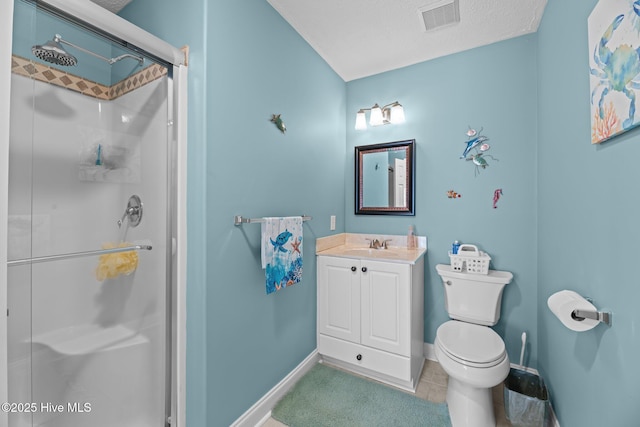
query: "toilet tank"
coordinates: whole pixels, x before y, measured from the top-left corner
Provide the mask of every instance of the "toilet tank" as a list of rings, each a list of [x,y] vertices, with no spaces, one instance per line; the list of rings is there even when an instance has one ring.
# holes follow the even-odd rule
[[[467,273],[454,272],[450,265],[438,264],[435,268],[442,279],[445,292],[445,306],[450,318],[481,325],[492,326],[496,324],[500,317],[501,303],[504,286],[512,280],[512,273],[504,271],[490,270],[487,275]]]

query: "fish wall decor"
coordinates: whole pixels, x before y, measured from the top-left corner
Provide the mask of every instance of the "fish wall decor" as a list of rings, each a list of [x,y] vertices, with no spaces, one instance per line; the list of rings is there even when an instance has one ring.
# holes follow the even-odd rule
[[[277,127],[284,135],[286,131],[286,126],[281,117],[281,114],[272,114],[270,121],[275,124],[276,128]]]
[[[481,169],[486,169],[489,165],[485,158],[488,157],[496,161],[499,160],[485,153],[490,149],[490,145],[485,142],[489,140],[488,137],[481,135],[483,128],[477,131],[469,126],[469,128],[466,134],[468,138],[465,149],[459,159],[464,159],[472,162],[475,167],[474,175],[477,176]]]

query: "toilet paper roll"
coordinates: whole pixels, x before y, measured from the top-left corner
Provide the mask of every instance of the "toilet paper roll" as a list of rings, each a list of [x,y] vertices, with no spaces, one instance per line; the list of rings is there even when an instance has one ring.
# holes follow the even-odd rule
[[[582,320],[577,320],[572,317],[572,313],[575,309],[594,311],[598,311],[592,304],[576,292],[569,290],[562,290],[551,295],[548,299],[548,306],[555,316],[569,329],[580,332],[592,329],[599,323],[597,320],[587,318]]]

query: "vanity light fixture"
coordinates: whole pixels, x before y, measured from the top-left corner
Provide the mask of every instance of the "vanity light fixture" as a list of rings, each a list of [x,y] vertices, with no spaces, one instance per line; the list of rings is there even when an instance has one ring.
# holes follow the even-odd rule
[[[367,128],[365,111],[370,111],[370,117],[369,124],[372,126],[377,126],[390,123],[395,124],[405,122],[404,110],[401,104],[400,105],[397,101],[390,104],[385,105],[381,107],[376,103],[373,107],[361,109],[357,112],[355,127],[356,130],[363,130]]]

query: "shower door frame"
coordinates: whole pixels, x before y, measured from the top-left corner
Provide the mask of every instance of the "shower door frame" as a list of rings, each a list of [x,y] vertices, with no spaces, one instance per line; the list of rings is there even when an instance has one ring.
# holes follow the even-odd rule
[[[119,39],[124,40],[173,65],[173,79],[170,83],[168,100],[173,108],[173,136],[175,140],[173,158],[175,175],[173,176],[176,206],[172,207],[175,221],[171,227],[171,235],[175,252],[171,282],[171,312],[170,333],[172,338],[170,351],[171,365],[170,379],[171,383],[171,426],[186,427],[185,397],[186,359],[186,210],[187,138],[187,71],[185,53],[118,16],[95,4],[78,0],[38,0],[38,3],[44,3]],[[8,402],[7,317],[8,302],[7,297],[8,187],[10,112],[10,96],[0,96],[0,402]],[[13,31],[13,0],[0,2],[0,41],[0,65],[0,83],[0,94],[11,94],[11,62]],[[8,425],[8,414],[0,410],[0,425]]]
[[[7,346],[8,332],[7,328],[8,320],[5,314],[8,307],[7,294],[7,253],[8,231],[8,160],[9,156],[10,96],[0,96],[0,315],[0,402],[8,402],[8,381]],[[9,65],[11,60],[13,25],[13,2],[0,2],[0,37],[6,42],[0,43],[0,64],[6,64],[0,67],[0,94],[10,94],[11,84],[11,70]],[[0,425],[8,425],[8,414],[0,411]]]

